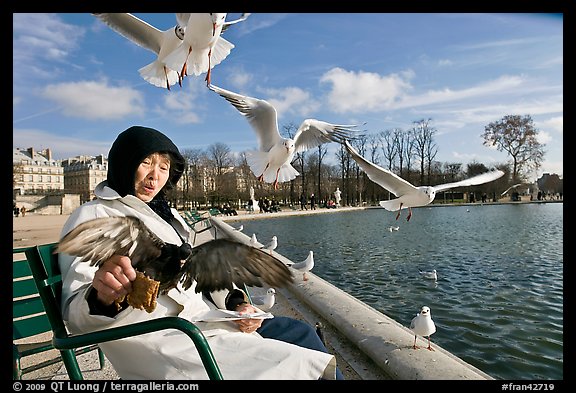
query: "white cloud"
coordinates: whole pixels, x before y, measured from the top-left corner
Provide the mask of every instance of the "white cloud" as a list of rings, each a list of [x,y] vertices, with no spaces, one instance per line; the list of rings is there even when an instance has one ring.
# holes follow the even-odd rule
[[[376,73],[347,71],[341,68],[333,68],[322,76],[320,80],[321,83],[331,83],[332,87],[328,97],[329,103],[333,111],[339,113],[349,112],[354,113],[377,111],[383,110],[391,107],[405,96],[407,91],[412,87],[408,82],[409,74],[405,74],[404,77],[398,74],[391,74],[387,76],[381,76]]]
[[[68,117],[84,118],[90,120],[103,120],[120,119],[129,115],[140,115],[144,113],[144,101],[142,93],[129,87],[113,87],[108,85],[107,82],[85,81],[73,82],[47,85],[42,91],[42,96],[59,104],[61,112]]]
[[[302,116],[307,116],[310,114],[315,112],[320,106],[319,102],[312,97],[310,93],[302,89],[295,87],[289,87],[281,89],[267,89],[265,90],[267,94],[273,97],[265,100],[275,107],[279,118],[284,117],[290,113]]]

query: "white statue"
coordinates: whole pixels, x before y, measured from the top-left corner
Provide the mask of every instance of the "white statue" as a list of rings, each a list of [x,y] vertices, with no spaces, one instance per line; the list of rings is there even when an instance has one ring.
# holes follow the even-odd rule
[[[341,190],[340,192],[339,187],[337,187],[336,191],[334,193],[336,204],[336,206],[340,206],[341,196]]]

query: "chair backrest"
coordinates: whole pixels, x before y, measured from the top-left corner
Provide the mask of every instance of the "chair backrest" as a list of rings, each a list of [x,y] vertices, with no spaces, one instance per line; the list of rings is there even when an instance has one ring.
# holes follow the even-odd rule
[[[61,315],[60,306],[60,302],[62,287],[62,279],[55,250],[58,242],[30,247],[25,251],[33,277],[37,287],[53,332],[56,337],[66,337],[68,334]]]
[[[39,334],[51,331],[51,327],[33,277],[30,268],[25,252],[29,247],[23,247],[19,248],[13,248],[13,340],[17,340],[30,337]]]

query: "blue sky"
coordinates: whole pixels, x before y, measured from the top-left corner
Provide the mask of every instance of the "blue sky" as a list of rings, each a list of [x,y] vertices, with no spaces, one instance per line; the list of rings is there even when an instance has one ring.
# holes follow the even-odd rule
[[[212,83],[227,90],[267,100],[277,108],[279,127],[290,123],[298,125],[307,117],[340,124],[359,124],[366,133],[373,134],[392,128],[410,129],[416,120],[431,119],[430,125],[436,129],[437,161],[453,163],[481,162],[488,166],[508,161],[507,154],[483,146],[482,134],[485,126],[507,115],[530,115],[540,133],[540,142],[546,144],[544,165],[531,181],[545,172],[563,175],[563,17],[557,14],[519,13],[361,13],[344,14],[296,13],[279,14],[253,13],[247,20],[230,27],[222,36],[235,45],[227,59],[212,69]],[[13,14],[13,148],[52,149],[54,158],[62,159],[80,155],[107,155],[111,144],[119,132],[135,124],[156,128],[167,134],[180,149],[205,148],[216,142],[224,142],[235,153],[257,148],[255,134],[244,117],[223,98],[206,88],[203,75],[185,77],[182,87],[175,85],[170,91],[150,85],[139,76],[138,69],[154,60],[155,54],[131,42],[88,13],[34,14]],[[161,31],[176,25],[175,13],[134,13]],[[236,19],[240,14],[232,13],[226,19]],[[329,156],[338,148],[330,144]]]

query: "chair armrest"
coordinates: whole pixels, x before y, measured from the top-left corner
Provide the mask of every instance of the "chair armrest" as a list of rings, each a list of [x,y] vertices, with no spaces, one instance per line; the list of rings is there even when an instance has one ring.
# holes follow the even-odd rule
[[[53,338],[53,344],[56,349],[73,349],[82,346],[92,345],[124,338],[148,333],[160,330],[171,329],[179,330],[188,335],[193,341],[199,353],[210,379],[219,380],[223,379],[212,352],[202,332],[196,325],[189,321],[179,317],[164,317],[155,319],[117,327],[87,333],[79,335],[69,335],[65,337],[59,337],[55,334]]]

